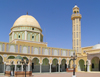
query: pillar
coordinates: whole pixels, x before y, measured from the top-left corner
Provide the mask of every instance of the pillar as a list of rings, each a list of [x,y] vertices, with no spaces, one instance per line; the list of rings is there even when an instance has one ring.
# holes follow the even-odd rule
[[[14,38],[14,31],[12,34],[12,41]]]
[[[42,70],[42,63],[40,63],[40,74]]]
[[[60,63],[59,65],[59,73],[60,71]]]
[[[15,66],[15,71],[17,71],[16,67],[18,66],[16,64]]]
[[[50,74],[51,72],[51,63],[50,65]]]
[[[39,35],[39,41],[37,42],[40,42],[40,32]]]
[[[22,72],[23,70],[23,64],[22,66]]]
[[[4,64],[4,75],[5,73],[5,62]]]
[[[25,31],[25,40],[27,40],[27,31]]]
[[[67,68],[69,68],[69,64],[67,62]]]
[[[28,65],[28,71],[30,71],[30,65]]]
[[[90,65],[88,63],[87,68],[87,72],[90,72]]]

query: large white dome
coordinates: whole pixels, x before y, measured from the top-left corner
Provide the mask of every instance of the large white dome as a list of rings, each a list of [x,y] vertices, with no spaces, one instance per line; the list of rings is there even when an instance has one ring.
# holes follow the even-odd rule
[[[41,28],[38,22],[33,16],[29,15],[23,15],[21,16],[14,22],[13,27],[18,26],[32,26],[38,28],[40,28],[41,30]]]
[[[92,49],[100,49],[100,44],[95,44],[97,45],[94,45]]]

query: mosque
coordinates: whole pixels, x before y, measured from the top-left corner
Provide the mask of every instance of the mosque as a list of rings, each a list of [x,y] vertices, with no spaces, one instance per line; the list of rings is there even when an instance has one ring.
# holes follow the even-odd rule
[[[72,45],[73,49],[65,49],[52,47],[48,47],[46,42],[43,42],[43,36],[41,26],[40,26],[38,21],[32,16],[27,14],[28,15],[23,15],[21,16],[16,20],[11,28],[11,32],[9,34],[9,43],[7,42],[0,42],[0,73],[4,73],[6,69],[6,61],[9,59],[13,60],[14,59],[20,57],[24,58],[25,59],[31,59],[34,64],[34,68],[32,68],[32,72],[34,73],[35,72],[41,73],[46,72],[62,72],[66,71],[66,68],[72,69],[73,67],[73,62],[71,59],[71,57],[75,51],[77,58],[75,62],[76,66],[76,71],[85,71],[89,72],[94,71],[100,71],[100,44],[95,45],[93,46],[85,47],[81,47],[81,20],[82,16],[80,13],[79,8],[76,4],[73,8],[73,13],[71,17],[72,23],[72,39],[73,43]],[[15,68],[16,65],[16,71],[23,71],[23,65],[18,66],[18,64],[13,64]],[[12,70],[11,68],[8,70]]]

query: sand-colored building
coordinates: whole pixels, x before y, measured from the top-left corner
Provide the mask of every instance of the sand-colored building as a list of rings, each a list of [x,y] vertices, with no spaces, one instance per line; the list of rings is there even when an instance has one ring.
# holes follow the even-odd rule
[[[73,49],[67,49],[51,47],[48,47],[46,42],[43,42],[43,36],[41,26],[40,26],[38,21],[32,16],[27,14],[28,15],[23,15],[21,16],[16,20],[11,28],[11,32],[9,34],[9,43],[5,42],[0,42],[0,73],[4,73],[4,72],[6,69],[6,61],[9,59],[13,60],[14,59],[19,56],[25,59],[31,59],[34,64],[34,69],[31,71],[34,72],[41,72],[39,73],[46,72],[62,72],[66,71],[66,68],[73,68],[73,62],[71,59],[71,57],[73,54],[75,52],[77,56],[76,65],[76,71],[89,71],[87,72],[94,71],[100,71],[100,60],[99,62],[100,56],[100,44],[94,45],[95,46],[85,47],[81,47],[81,20],[82,16],[80,13],[79,8],[76,4],[73,9],[73,13],[71,17],[72,23],[72,34],[73,46],[72,44]],[[23,70],[23,66],[20,67],[20,70],[17,66],[15,62],[14,66],[16,66],[16,71],[21,71]],[[11,67],[10,70],[12,70]]]

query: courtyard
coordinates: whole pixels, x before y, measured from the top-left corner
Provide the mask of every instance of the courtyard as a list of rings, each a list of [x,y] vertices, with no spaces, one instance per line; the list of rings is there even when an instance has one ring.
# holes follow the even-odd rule
[[[34,77],[63,77],[61,76],[66,77],[72,77],[72,73],[73,75],[72,71],[71,73],[61,72],[63,73],[43,73],[39,74],[41,73],[36,73],[31,76]],[[100,72],[88,72],[90,73],[86,72],[76,72],[76,77],[100,77]],[[0,75],[0,77],[8,77],[6,76]]]
[[[53,73],[49,74],[51,73],[39,74],[34,74],[33,77],[72,77],[72,74],[74,73],[68,73],[64,72],[62,73]],[[77,72],[76,75],[76,77],[100,77],[100,73],[98,72],[99,73],[93,72],[94,73],[90,72],[92,73],[81,72]]]

